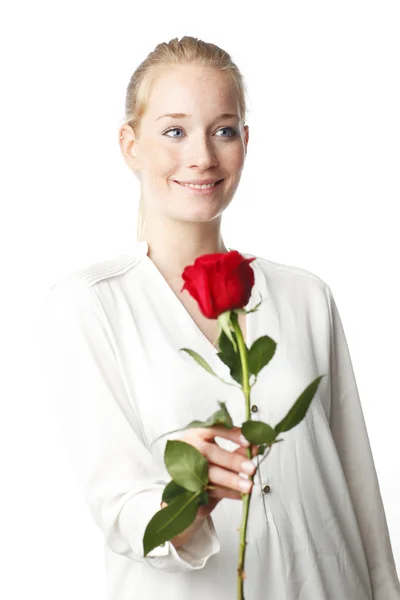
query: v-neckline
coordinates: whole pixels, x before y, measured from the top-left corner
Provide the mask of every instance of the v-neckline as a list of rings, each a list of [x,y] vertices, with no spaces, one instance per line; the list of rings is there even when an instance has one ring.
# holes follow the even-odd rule
[[[148,255],[148,245],[147,241],[143,240],[138,242],[141,253],[145,261],[149,265],[155,275],[160,281],[163,287],[167,289],[166,293],[170,296],[173,303],[178,304],[178,309],[185,317],[191,325],[192,328],[210,349],[214,355],[217,355],[220,351],[207,337],[200,328],[182,302],[176,295],[172,288],[156,265]],[[244,308],[248,310],[255,305],[256,295],[258,288],[256,259],[249,264],[253,267],[255,280],[252,289],[250,298],[247,304]],[[245,315],[246,323],[246,328],[245,343],[249,349],[252,342],[251,320],[248,314]],[[254,256],[244,253],[239,253],[246,258]],[[256,315],[257,311],[251,314]],[[233,249],[228,248],[228,252]]]

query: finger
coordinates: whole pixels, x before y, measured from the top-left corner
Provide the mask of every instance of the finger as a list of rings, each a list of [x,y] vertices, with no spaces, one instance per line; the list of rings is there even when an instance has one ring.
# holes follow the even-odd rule
[[[238,448],[233,451],[233,452],[241,455],[247,457],[247,448],[241,447]],[[252,457],[256,456],[258,453],[258,448],[257,446],[253,444],[251,448],[252,452]]]
[[[237,444],[242,445],[240,438],[241,433],[241,428],[235,427],[229,429],[221,425],[214,425],[216,426],[205,428],[197,428],[198,432],[204,440],[208,441],[212,439],[216,436],[231,440]]]
[[[249,493],[253,486],[253,482],[249,479],[240,476],[239,473],[235,473],[224,468],[221,468],[214,464],[209,464],[209,480],[212,485],[228,488],[228,490],[233,490],[240,493]],[[241,487],[246,485],[249,487]]]
[[[225,498],[238,500],[242,500],[242,493],[244,492],[240,492],[221,486],[215,486],[213,489],[208,491],[209,498],[212,498],[213,502],[215,500],[218,502]]]
[[[239,473],[241,472],[252,476],[255,472],[256,467],[252,461],[242,454],[238,452],[225,450],[217,444],[211,444],[204,441],[203,454],[206,458],[208,462],[234,472]],[[245,465],[248,465],[250,470],[248,472]],[[224,483],[217,481],[223,485]]]

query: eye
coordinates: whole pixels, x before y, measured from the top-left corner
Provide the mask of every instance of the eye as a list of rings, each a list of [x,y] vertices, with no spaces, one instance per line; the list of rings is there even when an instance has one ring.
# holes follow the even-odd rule
[[[223,127],[218,131],[223,130],[229,130],[231,131],[231,135],[227,137],[234,137],[237,133],[238,135],[238,129],[234,128],[235,127],[231,127],[225,126],[227,127]],[[227,136],[222,136],[225,137]]]
[[[239,131],[235,128],[226,126],[228,127],[223,127],[218,130],[218,131],[225,130],[229,130],[232,134],[228,136],[221,136],[224,137],[230,138],[237,135]],[[165,135],[168,133],[172,131],[183,131],[182,128],[178,127],[173,127],[163,132],[163,133],[166,137],[170,137],[176,139],[181,139],[179,138],[183,136],[167,136]],[[217,137],[222,137],[220,136],[219,136]]]
[[[171,128],[167,130],[162,134],[165,135],[170,132],[173,131],[181,131],[183,130],[177,127],[173,128]],[[169,137],[178,137],[176,136],[166,136]]]

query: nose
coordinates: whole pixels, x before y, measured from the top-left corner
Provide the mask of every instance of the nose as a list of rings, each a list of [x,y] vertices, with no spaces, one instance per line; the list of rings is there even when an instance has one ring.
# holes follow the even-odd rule
[[[216,150],[211,142],[206,137],[202,137],[192,141],[192,142],[188,150],[188,156],[189,166],[196,167],[201,171],[205,171],[211,167],[218,165],[218,160]]]

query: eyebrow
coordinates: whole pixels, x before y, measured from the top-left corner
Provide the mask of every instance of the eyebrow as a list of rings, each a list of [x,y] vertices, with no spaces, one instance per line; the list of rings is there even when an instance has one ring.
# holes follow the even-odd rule
[[[167,113],[158,117],[156,120],[158,120],[164,117],[171,117],[177,119],[185,118],[191,116],[184,113]],[[237,114],[233,113],[222,113],[222,114],[215,118],[215,120],[233,118],[237,118],[239,121],[239,117]]]

